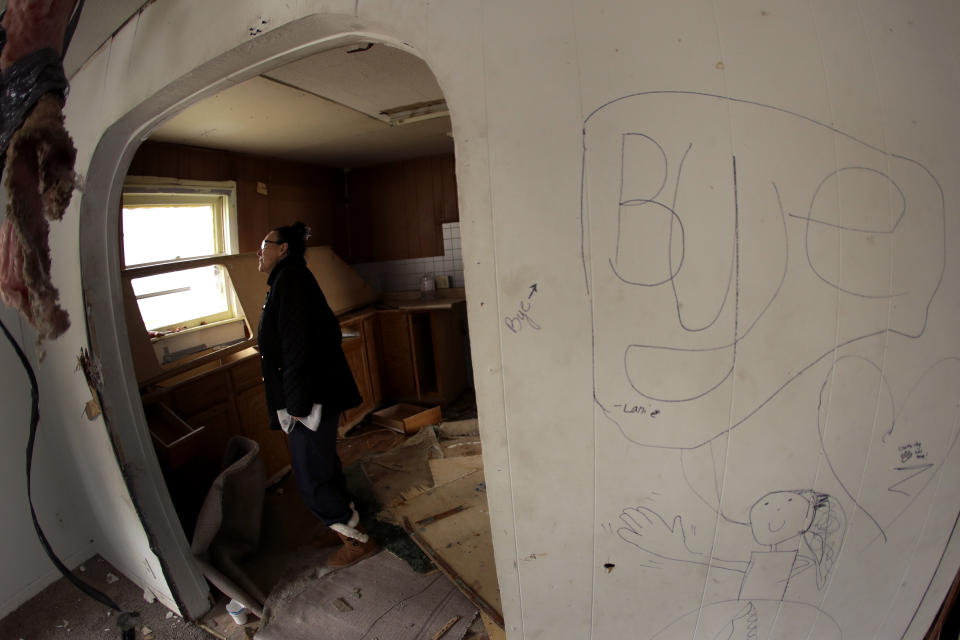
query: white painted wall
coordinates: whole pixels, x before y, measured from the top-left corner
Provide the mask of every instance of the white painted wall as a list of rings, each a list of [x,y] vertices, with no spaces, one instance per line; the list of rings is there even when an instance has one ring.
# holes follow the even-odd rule
[[[43,551],[34,529],[28,506],[25,467],[31,409],[29,380],[15,353],[5,338],[0,345],[0,374],[5,442],[0,452],[0,508],[5,515],[0,522],[0,538],[4,541],[0,553],[0,617],[9,613],[41,590],[60,575]],[[32,493],[38,519],[51,545],[67,566],[74,567],[94,553],[95,524],[84,488],[78,481],[78,464],[71,454],[71,437],[51,406],[55,402],[49,397],[57,388],[46,374],[46,364],[38,364],[32,345],[36,335],[12,310],[2,308],[0,318],[24,349],[40,380],[41,416],[34,448]],[[72,424],[73,429],[87,429],[86,420],[80,417],[81,405],[75,405],[76,410]]]
[[[788,625],[801,637],[922,637],[960,561],[954,553],[940,563],[958,512],[956,360],[960,346],[953,322],[960,308],[957,261],[960,129],[952,118],[960,89],[957,64],[960,9],[949,0],[921,4],[891,0],[862,9],[856,2],[725,1],[676,3],[595,1],[299,2],[166,0],[149,5],[74,76],[67,121],[92,177],[83,206],[87,221],[106,210],[124,142],[146,121],[227,73],[242,81],[265,54],[352,30],[411,46],[430,64],[451,106],[456,146],[463,254],[492,527],[510,638],[676,637],[701,619],[700,634],[711,639],[726,625]],[[817,586],[812,568],[790,580],[783,605],[777,597],[738,598],[742,574],[682,561],[665,524],[682,527],[691,559],[749,560],[761,548],[743,525],[750,507],[764,492],[803,488],[831,495],[846,515],[836,559]],[[96,548],[135,579],[169,596],[111,458],[105,431],[92,422],[71,438],[70,456],[83,461],[84,489],[101,532]],[[902,190],[910,215],[898,233],[836,230],[808,217],[817,185],[833,171],[858,166],[851,176],[886,176]],[[675,209],[685,226],[685,268],[669,287],[626,286],[609,268],[631,269],[645,285],[675,259],[663,239],[671,217],[634,216],[619,203],[630,198],[652,200],[646,211]],[[884,178],[829,195],[829,214],[896,220],[898,191]],[[76,205],[54,232],[54,274],[76,323],[80,322],[78,217]],[[691,351],[681,363],[667,346],[691,349],[720,346],[740,339],[730,383],[695,400],[717,362]],[[86,386],[63,373],[48,377],[64,409],[54,414],[67,426]],[[920,441],[931,465],[920,484],[901,483],[903,446]],[[82,340],[75,332],[49,348],[48,371],[70,368]],[[732,264],[738,264],[738,314],[720,305]],[[659,143],[623,157],[617,148],[623,134],[640,134]],[[720,308],[714,328],[693,335],[677,324],[677,299],[685,316],[705,323]],[[788,271],[779,295],[748,337],[740,323],[759,316],[784,270]],[[110,306],[110,280],[91,283],[94,308]],[[135,475],[157,473],[147,458],[125,450]],[[785,580],[762,554],[754,558],[769,582]],[[668,186],[661,197],[646,181],[664,167]],[[251,40],[248,26],[264,18],[272,31]],[[635,177],[621,194],[618,180],[625,165]],[[646,513],[651,523],[641,541],[635,522]],[[689,144],[682,187],[676,187],[678,167]],[[651,96],[625,97],[650,91],[699,92]],[[116,383],[133,379],[120,363]],[[99,346],[124,343],[98,334]],[[807,224],[816,225],[814,243],[808,246]],[[104,132],[104,153],[93,153]]]

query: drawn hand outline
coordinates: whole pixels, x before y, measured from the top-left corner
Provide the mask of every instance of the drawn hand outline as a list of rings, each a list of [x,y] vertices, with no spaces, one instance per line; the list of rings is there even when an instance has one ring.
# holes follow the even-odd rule
[[[705,559],[704,554],[693,550],[687,545],[686,534],[681,515],[676,515],[669,525],[660,514],[646,507],[639,506],[634,508],[625,508],[620,515],[620,520],[626,525],[617,530],[618,536],[625,541],[654,556],[664,559],[685,562],[703,563]]]

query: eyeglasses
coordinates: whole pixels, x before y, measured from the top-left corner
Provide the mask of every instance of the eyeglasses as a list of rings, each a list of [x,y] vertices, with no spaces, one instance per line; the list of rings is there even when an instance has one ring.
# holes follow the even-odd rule
[[[266,246],[268,243],[273,244],[280,245],[285,243],[281,241],[277,241],[266,239],[264,239],[261,244],[261,251],[265,250]]]

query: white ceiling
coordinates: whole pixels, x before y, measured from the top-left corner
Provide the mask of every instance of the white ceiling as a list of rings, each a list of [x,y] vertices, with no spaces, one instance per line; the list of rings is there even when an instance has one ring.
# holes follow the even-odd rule
[[[352,45],[320,53],[288,64],[223,91],[187,108],[155,129],[150,139],[315,163],[338,168],[348,168],[453,151],[450,121],[442,104],[440,113],[413,118],[401,124],[390,124],[390,118],[382,113],[398,107],[440,101],[444,97],[430,70],[418,57],[378,43],[368,48]]]
[[[419,58],[379,43],[363,52],[347,53],[359,46],[345,47],[301,59],[193,105],[153,131],[152,139],[317,163],[334,167],[347,168],[454,151],[448,116],[391,126],[380,112],[399,106],[440,99],[443,95],[431,72]],[[86,4],[63,64],[70,79],[92,55],[119,28],[152,0],[98,0]],[[6,7],[6,0],[0,0],[0,7]]]

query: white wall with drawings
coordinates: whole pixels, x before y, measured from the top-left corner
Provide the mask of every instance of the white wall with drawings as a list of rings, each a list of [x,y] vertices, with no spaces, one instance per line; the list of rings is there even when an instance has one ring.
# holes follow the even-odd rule
[[[922,93],[897,85],[915,71],[939,64],[932,51],[898,59],[890,49],[896,39],[919,37],[916,15],[891,3],[869,17],[848,2],[800,6],[723,2],[700,32],[673,31],[674,44],[657,37],[661,52],[689,36],[717,54],[714,82],[637,82],[635,90],[585,102],[581,202],[584,276],[591,312],[596,445],[597,553],[608,568],[597,567],[594,626],[607,637],[690,638],[900,638],[910,626],[944,553],[959,510],[960,344],[955,328],[958,271],[949,253],[957,236],[956,161],[935,150],[935,138],[914,139],[919,120],[931,117],[940,88],[933,83]]]
[[[944,554],[960,509],[960,340],[955,328],[958,306],[958,159],[947,141],[959,137],[948,106],[957,98],[957,9],[943,2],[920,11],[896,1],[864,9],[853,2],[734,2],[710,3],[575,3],[573,13],[517,17],[484,61],[498,82],[488,85],[498,273],[504,313],[503,372],[524,637],[541,637],[552,625],[549,603],[561,591],[594,637],[659,639],[918,638],[925,632],[959,563]],[[555,115],[533,125],[521,96],[531,95]],[[524,59],[517,43],[525,32],[540,33],[535,60]],[[578,545],[591,550],[589,579],[572,550]],[[577,527],[590,519],[592,539]],[[946,580],[930,584],[938,568]]]
[[[84,208],[94,240],[116,237],[102,216],[118,156],[145,121],[199,95],[229,72],[239,80],[275,60],[344,36],[408,47],[431,66],[450,106],[456,153],[463,263],[492,531],[508,638],[676,639],[922,638],[960,565],[960,544],[949,546],[960,507],[960,446],[957,441],[960,394],[960,125],[960,5],[954,0],[688,0],[681,2],[594,0],[363,1],[169,0],[149,4],[73,77],[67,118],[88,180]],[[58,232],[58,268],[68,272],[82,233],[75,215]],[[123,551],[132,575],[144,544],[125,534]],[[74,318],[84,317],[79,285],[61,288]],[[47,367],[73,368],[75,347],[48,355]],[[136,525],[124,501],[97,503]],[[107,456],[111,443],[98,431],[88,438]],[[269,32],[252,36],[248,25],[256,18]],[[110,294],[89,297],[97,314]]]

